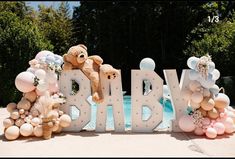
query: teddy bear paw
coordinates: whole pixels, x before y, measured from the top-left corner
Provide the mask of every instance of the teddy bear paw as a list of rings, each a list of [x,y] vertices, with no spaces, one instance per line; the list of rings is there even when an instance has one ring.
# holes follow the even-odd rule
[[[103,100],[99,95],[97,92],[93,94],[92,99],[94,102],[98,103],[102,103],[103,101]]]

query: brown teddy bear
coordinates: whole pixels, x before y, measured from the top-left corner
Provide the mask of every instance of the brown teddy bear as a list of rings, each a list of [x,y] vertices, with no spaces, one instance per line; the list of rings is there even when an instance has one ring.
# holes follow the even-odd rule
[[[86,45],[80,44],[79,45],[73,46],[69,49],[67,54],[64,54],[63,58],[64,60],[63,70],[80,69],[88,78],[91,82],[92,94],[92,98],[96,103],[100,103],[103,102],[103,96],[100,84],[100,77],[99,75],[100,71],[106,74],[108,79],[113,79],[118,75],[118,71],[115,69],[110,65],[104,64],[106,65],[102,65],[103,61],[103,59],[99,56],[98,55],[88,56],[87,49]]]

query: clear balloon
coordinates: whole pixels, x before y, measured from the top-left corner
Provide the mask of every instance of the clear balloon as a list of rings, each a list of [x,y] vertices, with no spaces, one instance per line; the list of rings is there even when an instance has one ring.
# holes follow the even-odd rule
[[[146,58],[142,59],[139,66],[141,70],[149,70],[154,71],[155,67],[155,63],[153,59],[149,58]]]

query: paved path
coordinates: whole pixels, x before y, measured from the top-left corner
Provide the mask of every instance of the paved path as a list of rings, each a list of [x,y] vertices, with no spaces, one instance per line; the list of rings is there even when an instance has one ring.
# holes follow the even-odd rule
[[[215,140],[207,139],[203,137],[198,137],[191,134],[181,133],[158,132],[151,134],[135,134],[128,132],[122,134],[118,134],[113,132],[101,133],[96,133],[92,131],[85,131],[78,133],[65,133],[57,134],[49,140],[44,140],[40,138],[32,137],[21,137],[17,140],[13,141],[6,141],[3,132],[2,120],[9,115],[5,108],[0,110],[0,157],[6,157],[10,156],[19,157],[27,156],[36,157],[44,157],[48,156],[59,157],[65,156],[72,157],[117,157],[121,156],[142,157],[177,156],[175,157],[186,156],[195,157],[226,156],[235,157],[235,135],[226,135]]]

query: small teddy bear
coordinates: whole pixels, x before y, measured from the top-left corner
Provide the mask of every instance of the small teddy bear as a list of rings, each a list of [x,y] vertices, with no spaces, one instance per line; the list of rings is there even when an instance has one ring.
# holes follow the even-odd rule
[[[106,78],[111,80],[116,78],[119,74],[119,71],[111,66],[112,65],[106,64],[104,64],[100,66],[100,73],[104,74]]]
[[[63,58],[64,60],[63,70],[80,69],[88,78],[91,82],[92,94],[92,98],[94,102],[98,103],[102,103],[103,101],[103,96],[100,84],[100,72],[102,69],[102,72],[107,74],[107,78],[110,79],[114,79],[118,74],[118,72],[110,65],[102,65],[103,61],[103,59],[99,56],[98,55],[88,56],[87,49],[86,45],[80,44],[79,45],[73,46],[69,49],[67,54],[64,54]]]

